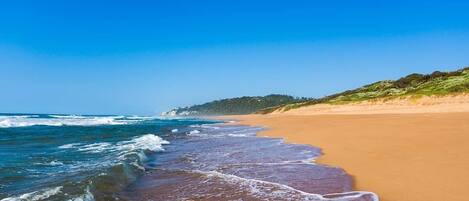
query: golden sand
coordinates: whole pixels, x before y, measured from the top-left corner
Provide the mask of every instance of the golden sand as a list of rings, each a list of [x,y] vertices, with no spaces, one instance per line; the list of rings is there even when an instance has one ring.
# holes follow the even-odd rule
[[[261,115],[230,116],[225,118],[239,119],[243,124],[267,126],[269,129],[258,135],[285,138],[288,142],[293,143],[310,144],[321,148],[324,154],[316,162],[342,168],[355,178],[355,189],[376,192],[383,201],[465,201],[469,200],[468,190],[469,186],[469,112],[421,112],[411,113],[394,110],[392,114],[359,114],[356,110],[351,114],[316,114],[308,112],[308,108],[303,108],[303,112],[295,111],[288,113]],[[422,106],[418,111],[426,109]]]

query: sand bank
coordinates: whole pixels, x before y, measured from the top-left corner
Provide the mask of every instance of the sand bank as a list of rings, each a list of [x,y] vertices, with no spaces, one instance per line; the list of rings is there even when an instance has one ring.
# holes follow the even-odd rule
[[[317,114],[310,107],[279,114],[235,116],[227,117],[241,120],[243,124],[267,126],[269,129],[258,134],[264,136],[286,138],[288,142],[295,143],[309,144],[322,148],[324,155],[317,160],[318,163],[341,167],[354,177],[357,190],[365,190],[377,193],[383,201],[468,201],[467,188],[469,184],[469,112],[466,112],[464,104],[454,104],[464,110],[434,110],[430,107],[438,107],[442,108],[442,104],[433,104],[425,105],[421,104],[416,107],[401,111],[394,109],[381,114],[367,110],[361,115],[357,109],[352,111],[342,110],[343,114],[337,114],[324,112]],[[444,107],[451,107],[444,102]]]
[[[275,111],[274,114],[310,115],[333,114],[404,114],[427,113],[440,113],[463,112],[469,112],[469,94],[464,95],[433,97],[409,98],[397,98],[388,100],[384,99],[379,99],[371,101],[365,101],[347,104],[319,104],[295,109],[284,112]]]

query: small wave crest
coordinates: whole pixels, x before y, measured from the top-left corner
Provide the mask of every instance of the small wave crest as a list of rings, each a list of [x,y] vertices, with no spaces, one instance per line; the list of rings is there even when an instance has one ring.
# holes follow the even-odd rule
[[[108,149],[112,148],[112,146],[111,144],[106,142],[101,142],[103,143],[94,143],[85,145],[78,148],[79,151],[83,151],[93,153],[98,153]]]
[[[164,140],[158,136],[154,134],[146,134],[141,136],[140,136],[127,141],[118,142],[114,144],[109,142],[102,142],[82,145],[81,143],[75,143],[65,144],[58,147],[60,149],[71,149],[75,148],[79,151],[93,153],[99,153],[105,151],[120,151],[121,154],[126,154],[133,151],[142,151],[146,150],[155,152],[164,150],[162,145],[171,143],[168,141]]]
[[[188,136],[202,137],[206,137],[208,135],[204,133],[200,133],[202,132],[199,130],[192,130],[188,132],[187,135]]]
[[[36,118],[40,116],[38,115],[0,115],[0,119],[11,118]]]
[[[62,162],[55,160],[48,162],[43,162],[33,163],[36,165],[51,166],[57,166],[64,165]]]
[[[129,141],[125,141],[117,143],[117,149],[119,150],[126,151],[143,150],[156,151],[160,151],[164,150],[162,146],[162,145],[167,144],[169,144],[169,142],[165,140],[164,140],[158,136],[153,134],[147,134],[133,139]]]
[[[129,116],[125,117],[126,119],[137,120],[147,120],[158,119],[161,117],[157,116]]]

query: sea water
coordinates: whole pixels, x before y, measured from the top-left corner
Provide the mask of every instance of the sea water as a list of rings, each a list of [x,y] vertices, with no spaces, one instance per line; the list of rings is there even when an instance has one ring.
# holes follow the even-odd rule
[[[27,114],[0,114],[0,201],[21,200],[70,200],[74,201],[89,200],[341,200],[345,201],[358,200],[377,200],[376,194],[366,192],[352,192],[352,180],[342,169],[314,164],[312,160],[321,154],[319,149],[311,146],[284,143],[282,139],[256,137],[256,133],[263,128],[254,127],[226,125],[216,121],[186,118],[172,118],[129,116],[102,116]]]

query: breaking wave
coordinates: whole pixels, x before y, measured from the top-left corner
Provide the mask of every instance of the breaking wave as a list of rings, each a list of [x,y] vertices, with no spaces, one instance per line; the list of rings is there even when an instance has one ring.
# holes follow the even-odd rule
[[[145,134],[145,135],[137,137],[131,140],[127,141],[118,142],[114,144],[107,142],[102,142],[83,145],[79,143],[75,143],[65,144],[58,147],[58,148],[63,149],[76,149],[79,151],[94,153],[97,153],[106,151],[113,152],[117,151],[121,154],[127,154],[132,153],[138,151],[142,151],[146,150],[151,151],[164,151],[162,145],[170,143],[156,135],[152,134]]]
[[[140,121],[147,120],[144,118],[139,119],[131,118],[127,118],[123,116],[90,116],[68,115],[50,115],[46,116],[30,115],[23,115],[19,116],[17,115],[15,116],[0,116],[0,128],[22,127],[35,126],[85,126],[108,125],[121,125],[135,123]]]
[[[58,146],[57,148],[71,154],[85,154],[91,156],[100,156],[92,160],[76,161],[72,163],[66,163],[55,160],[48,162],[34,164],[44,167],[54,167],[61,168],[60,172],[87,175],[88,179],[74,184],[64,181],[66,185],[81,186],[82,192],[77,194],[76,190],[69,192],[70,187],[65,186],[61,186],[54,188],[49,188],[19,195],[8,197],[0,200],[1,201],[34,201],[49,200],[88,201],[95,201],[95,195],[91,192],[106,192],[106,188],[120,188],[135,180],[137,176],[145,171],[144,162],[146,161],[149,154],[164,150],[163,145],[171,143],[154,134],[146,134],[126,140],[115,142],[100,142],[87,144],[81,143],[71,143]],[[99,198],[102,200],[113,200],[106,193]],[[95,172],[101,172],[98,176]]]
[[[24,194],[16,197],[11,197],[5,198],[1,200],[0,201],[37,201],[46,199],[61,192],[61,191],[63,187],[61,186],[58,187],[45,189],[44,190],[36,191],[29,193]]]

